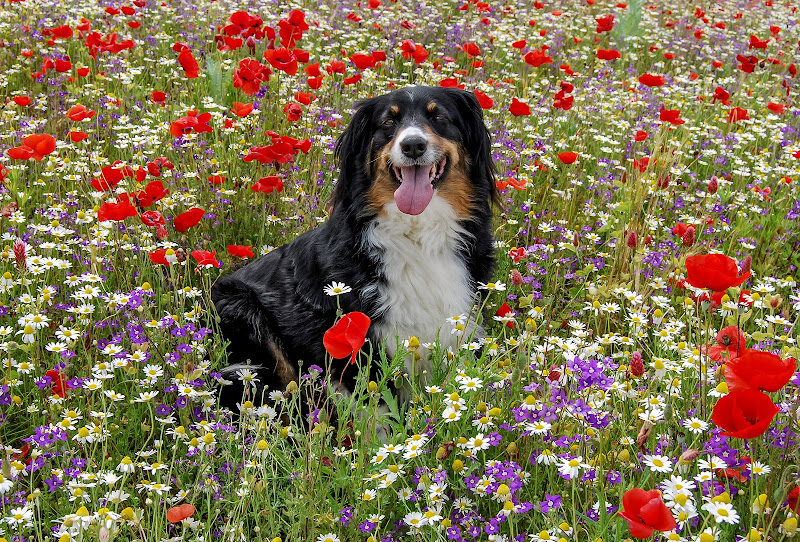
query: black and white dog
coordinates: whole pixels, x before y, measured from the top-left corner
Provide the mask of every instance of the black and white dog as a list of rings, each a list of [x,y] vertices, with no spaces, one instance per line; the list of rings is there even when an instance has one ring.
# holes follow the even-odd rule
[[[290,381],[299,381],[299,360],[305,369],[314,364],[330,372],[330,379],[352,392],[358,372],[354,366],[346,370],[351,358],[327,360],[322,335],[336,322],[337,300],[324,292],[325,286],[338,281],[353,289],[338,299],[344,312],[361,311],[373,320],[367,336],[375,351],[382,342],[391,356],[401,342],[415,335],[421,343],[437,341],[445,348],[456,348],[460,336],[452,334],[447,318],[469,315],[478,299],[478,283],[488,281],[493,270],[492,203],[499,203],[489,137],[479,103],[472,93],[453,88],[411,87],[360,102],[351,121],[336,145],[340,174],[332,196],[332,212],[327,222],[214,283],[212,294],[223,336],[229,340],[229,365],[222,375],[236,384],[223,387],[221,403],[229,408],[242,400],[243,385],[237,377],[246,366],[259,380],[250,399],[258,405],[264,390],[283,390]],[[411,357],[405,368],[411,374]]]

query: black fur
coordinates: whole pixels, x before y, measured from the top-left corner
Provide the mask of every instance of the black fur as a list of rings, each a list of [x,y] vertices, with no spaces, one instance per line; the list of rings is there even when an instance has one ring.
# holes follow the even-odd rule
[[[336,299],[325,294],[322,288],[334,281],[343,282],[354,290],[338,299],[344,312],[361,311],[373,319],[368,338],[374,346],[389,338],[374,336],[375,325],[382,317],[377,311],[378,300],[363,294],[368,286],[387,281],[380,272],[381,252],[367,248],[363,241],[367,228],[379,215],[368,205],[367,192],[373,182],[367,159],[391,140],[397,127],[387,130],[382,121],[392,105],[398,106],[404,115],[425,116],[425,104],[433,98],[448,121],[427,121],[438,136],[457,142],[470,161],[469,177],[474,186],[474,213],[461,224],[469,233],[460,252],[473,284],[489,281],[494,262],[491,229],[492,201],[498,201],[488,133],[478,101],[472,93],[456,89],[412,87],[360,102],[349,125],[337,142],[336,153],[340,166],[340,175],[331,199],[332,212],[327,222],[216,282],[212,289],[212,298],[219,316],[221,334],[230,341],[228,363],[233,364],[251,362],[262,385],[271,390],[284,390],[288,380],[299,378],[298,361],[302,360],[304,370],[313,364],[326,368],[326,352],[323,345],[323,334],[335,323],[337,306]],[[330,379],[353,389],[357,368],[348,366],[349,359],[332,359]],[[222,406],[232,407],[241,400],[242,385],[223,388]],[[233,374],[227,374],[226,379],[237,380]],[[286,371],[288,362],[295,374]]]

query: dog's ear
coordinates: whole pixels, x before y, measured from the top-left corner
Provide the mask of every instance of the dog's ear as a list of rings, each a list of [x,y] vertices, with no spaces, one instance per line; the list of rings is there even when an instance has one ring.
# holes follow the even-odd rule
[[[340,167],[340,175],[336,186],[331,196],[329,204],[333,207],[347,197],[347,193],[352,189],[348,184],[357,178],[357,171],[359,167],[359,159],[364,159],[373,133],[373,118],[379,98],[371,98],[354,104],[355,113],[352,117],[347,127],[337,140],[335,150],[335,155]]]
[[[484,122],[483,111],[477,98],[474,93],[454,88],[446,88],[445,90],[455,102],[460,113],[458,121],[462,125],[458,127],[463,135],[463,145],[471,161],[471,175],[474,181],[487,191],[484,195],[496,205],[502,207],[500,195],[496,185],[496,172],[491,153],[491,138]]]

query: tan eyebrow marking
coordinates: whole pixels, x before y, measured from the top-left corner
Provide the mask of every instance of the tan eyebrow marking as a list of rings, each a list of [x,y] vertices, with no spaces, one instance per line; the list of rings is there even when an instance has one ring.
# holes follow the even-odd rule
[[[390,107],[390,112],[394,115],[398,115],[400,111],[400,110],[399,106],[395,105],[394,105]]]
[[[427,106],[427,110],[429,113],[433,113],[437,108],[437,104],[434,102],[430,102]]]

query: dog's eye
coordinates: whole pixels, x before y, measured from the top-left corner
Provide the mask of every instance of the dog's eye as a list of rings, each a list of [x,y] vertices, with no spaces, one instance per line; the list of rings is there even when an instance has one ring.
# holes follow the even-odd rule
[[[390,127],[395,126],[396,122],[395,120],[390,118],[390,119],[385,120],[382,124],[384,127]]]
[[[432,120],[435,122],[437,122],[444,123],[448,121],[447,117],[443,115],[435,115]]]

